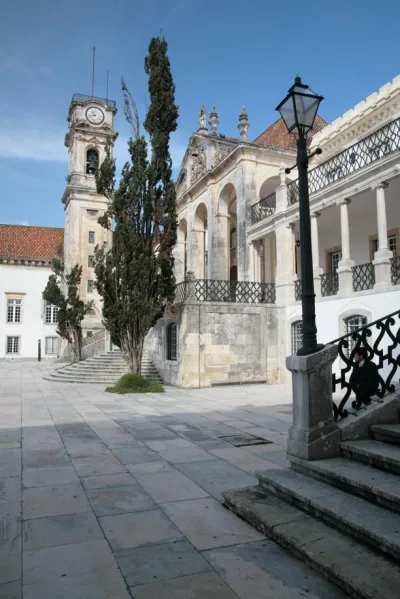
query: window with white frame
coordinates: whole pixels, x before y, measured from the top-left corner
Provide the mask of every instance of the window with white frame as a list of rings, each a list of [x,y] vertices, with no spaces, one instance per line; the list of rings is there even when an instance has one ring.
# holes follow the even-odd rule
[[[346,331],[346,335],[350,335],[363,327],[367,325],[367,318],[362,315],[353,315],[345,320]],[[354,349],[358,341],[351,338],[348,339],[348,347],[346,350],[346,354],[349,356]]]
[[[20,337],[16,336],[8,336],[6,340],[6,353],[9,354],[19,354]]]
[[[22,299],[7,299],[7,323],[20,323],[21,321]]]
[[[338,251],[330,253],[330,272],[332,273],[336,273],[338,268],[339,263],[342,258],[342,253],[341,251]]]
[[[175,323],[172,323],[167,326],[167,360],[177,360],[177,329]]]
[[[303,323],[300,319],[300,321],[293,322],[291,326],[292,340],[292,354],[296,354],[297,351],[302,347],[303,343]]]
[[[57,323],[57,319],[58,307],[50,304],[46,304],[45,315],[45,323],[48,324],[55,324]]]
[[[46,337],[45,340],[45,354],[49,355],[53,355],[58,353],[58,337]]]

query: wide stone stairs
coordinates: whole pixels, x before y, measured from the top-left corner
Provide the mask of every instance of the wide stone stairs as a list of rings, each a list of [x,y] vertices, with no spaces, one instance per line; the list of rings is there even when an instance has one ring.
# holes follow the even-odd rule
[[[291,551],[344,590],[349,596],[358,599],[400,599],[400,424],[386,425],[374,425],[369,428],[372,439],[342,442],[341,447],[341,457],[317,461],[295,460],[290,468],[269,470],[258,474],[259,486],[236,491],[228,491],[223,493],[226,506],[268,536]]]
[[[97,355],[82,361],[78,363],[70,364],[45,375],[46,380],[75,383],[110,384],[114,383],[124,374],[128,372],[127,364],[124,360],[120,351],[110,351],[105,354]],[[160,375],[146,352],[143,352],[141,373],[144,378],[158,382],[162,382]]]

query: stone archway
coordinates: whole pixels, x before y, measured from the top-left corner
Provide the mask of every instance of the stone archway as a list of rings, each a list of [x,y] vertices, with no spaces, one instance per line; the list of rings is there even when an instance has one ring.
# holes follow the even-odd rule
[[[208,212],[205,203],[200,203],[197,208],[194,216],[192,234],[192,256],[194,273],[197,279],[207,279],[207,264],[208,260],[207,249]]]
[[[236,198],[237,200],[236,189],[232,183],[227,183],[223,188],[219,195],[217,207],[216,222],[213,247],[215,250],[213,274],[215,279],[226,280],[237,280],[237,249]]]

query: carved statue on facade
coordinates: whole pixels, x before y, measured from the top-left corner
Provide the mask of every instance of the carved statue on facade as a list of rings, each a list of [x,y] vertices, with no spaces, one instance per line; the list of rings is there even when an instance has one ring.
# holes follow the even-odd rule
[[[206,129],[206,122],[207,118],[206,111],[204,105],[202,105],[200,110],[199,117],[199,128],[202,129]]]
[[[215,166],[219,163],[231,152],[232,148],[226,147],[219,145],[216,148],[215,154],[214,165]]]

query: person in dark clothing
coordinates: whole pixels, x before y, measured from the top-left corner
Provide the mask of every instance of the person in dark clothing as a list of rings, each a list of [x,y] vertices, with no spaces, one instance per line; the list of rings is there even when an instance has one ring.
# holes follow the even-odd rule
[[[365,347],[360,347],[354,357],[356,364],[350,377],[350,386],[356,397],[356,406],[359,407],[363,404],[367,405],[371,402],[371,397],[377,393],[379,386],[379,378],[378,369],[375,363],[368,359],[368,353]]]

